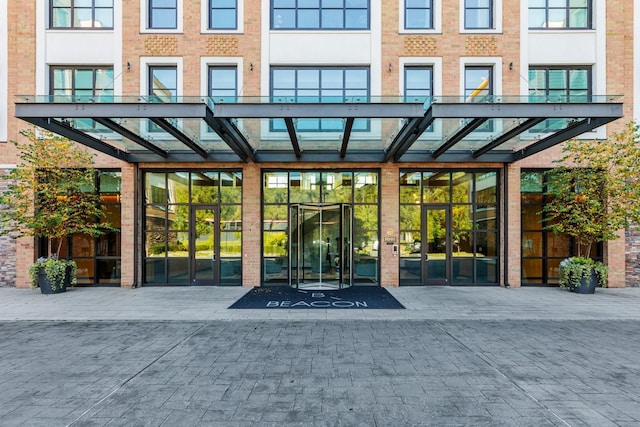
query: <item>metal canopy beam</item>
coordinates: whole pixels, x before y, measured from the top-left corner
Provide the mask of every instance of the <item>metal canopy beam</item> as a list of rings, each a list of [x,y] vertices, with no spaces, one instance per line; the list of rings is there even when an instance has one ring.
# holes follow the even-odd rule
[[[346,156],[348,144],[349,142],[352,129],[354,121],[354,118],[350,117],[348,119],[347,117],[345,124],[345,128],[342,140],[342,143],[340,151],[340,158],[342,159]]]
[[[208,108],[205,103],[16,103],[16,118],[39,117],[92,118],[90,117],[112,118],[203,118]]]
[[[431,124],[434,120],[431,107],[421,118],[414,118],[407,122],[396,136],[386,151],[384,162],[388,162],[392,158],[397,162],[416,140]]]
[[[158,155],[164,158],[168,158],[168,152],[152,144],[138,135],[121,126],[110,119],[98,118],[94,118],[93,120],[110,129],[115,132],[132,141],[140,145]]]
[[[102,141],[59,121],[52,118],[30,118],[25,120],[37,126],[48,130],[69,139],[73,140],[98,151],[123,161],[130,161],[127,153]]]
[[[433,111],[433,117],[438,118],[540,118],[602,117],[622,117],[622,103],[601,103],[597,104],[591,103],[554,104],[540,103],[450,103],[435,103],[430,107]]]
[[[540,123],[546,119],[543,118],[537,118],[533,119],[530,119],[522,123],[516,127],[505,133],[491,142],[485,145],[474,152],[472,157],[476,159],[481,156],[493,149],[515,137]]]
[[[298,160],[301,156],[301,150],[293,122],[292,118],[285,118],[284,120],[286,125],[289,136],[293,149],[295,155]]]
[[[255,150],[249,143],[242,133],[234,124],[230,119],[215,118],[211,110],[207,109],[204,120],[227,144],[245,163],[249,159],[255,162]]]
[[[202,148],[195,143],[188,137],[178,129],[172,125],[164,119],[160,118],[151,118],[151,120],[165,131],[181,142],[187,146],[202,157],[206,159],[208,157],[208,153]]]
[[[616,119],[617,118],[589,118],[573,123],[566,128],[522,149],[514,154],[511,161],[514,162],[530,156],[581,134],[596,128]]]
[[[352,104],[338,103],[278,104],[256,103],[239,103],[235,104],[216,104],[214,108],[215,117],[240,118],[343,118],[347,117],[362,118],[401,118],[422,117],[424,113],[424,107],[422,103],[411,104],[395,103],[372,103]]]
[[[461,129],[455,134],[446,140],[445,140],[443,144],[435,150],[433,154],[433,158],[437,158],[450,148],[459,142],[481,125],[488,119],[484,118],[475,118],[469,122]]]

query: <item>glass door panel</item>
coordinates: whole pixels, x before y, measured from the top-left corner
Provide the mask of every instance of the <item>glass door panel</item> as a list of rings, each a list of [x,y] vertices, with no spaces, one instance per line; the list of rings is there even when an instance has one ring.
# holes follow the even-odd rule
[[[349,286],[351,282],[351,207],[346,205],[292,205],[290,209],[290,232],[289,245],[290,263],[289,274],[291,286],[308,289],[338,289],[344,286]],[[345,221],[345,215],[350,216]]]
[[[217,206],[195,206],[192,208],[191,225],[191,232],[190,259],[192,260],[191,277],[190,283],[194,285],[213,285],[218,284],[219,280],[218,273],[219,267],[219,251],[217,227],[219,220],[218,210]]]
[[[451,276],[451,254],[450,231],[451,227],[450,220],[450,207],[434,206],[424,206],[423,217],[423,232],[425,235],[422,241],[427,243],[421,246],[423,263],[422,272],[424,284],[443,285],[450,283],[449,279]]]

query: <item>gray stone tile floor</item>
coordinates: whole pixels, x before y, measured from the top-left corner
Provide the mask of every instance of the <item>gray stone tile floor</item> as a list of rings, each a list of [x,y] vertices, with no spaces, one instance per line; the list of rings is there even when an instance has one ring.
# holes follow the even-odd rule
[[[640,289],[598,289],[594,296],[577,295],[556,288],[457,288],[439,287],[390,289],[407,310],[228,310],[228,306],[249,288],[75,288],[62,295],[46,296],[30,290],[0,288],[0,426],[457,426],[640,426]]]

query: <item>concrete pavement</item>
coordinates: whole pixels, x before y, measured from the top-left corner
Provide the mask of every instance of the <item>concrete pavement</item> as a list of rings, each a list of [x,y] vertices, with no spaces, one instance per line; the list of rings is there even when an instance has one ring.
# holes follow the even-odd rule
[[[598,289],[596,295],[584,296],[553,288],[508,289],[467,287],[463,288],[403,288],[390,290],[407,310],[229,310],[225,308],[248,290],[239,288],[144,288],[140,289],[78,288],[61,295],[45,296],[31,290],[0,289],[0,426],[360,426],[640,426],[640,328],[640,289]]]

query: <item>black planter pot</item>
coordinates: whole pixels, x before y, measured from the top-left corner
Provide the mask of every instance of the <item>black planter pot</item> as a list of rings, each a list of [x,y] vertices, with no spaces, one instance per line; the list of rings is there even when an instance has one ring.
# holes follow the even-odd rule
[[[66,292],[68,286],[70,286],[71,280],[71,275],[72,267],[67,265],[65,273],[65,277],[61,287],[60,287],[55,290],[53,290],[52,286],[46,275],[45,268],[40,268],[38,272],[38,285],[41,290],[42,294],[55,294],[59,293]]]
[[[590,274],[586,277],[582,277],[580,281],[580,285],[576,287],[572,287],[570,290],[573,292],[580,294],[595,294],[595,289],[598,283],[598,277],[595,269],[591,269]]]

